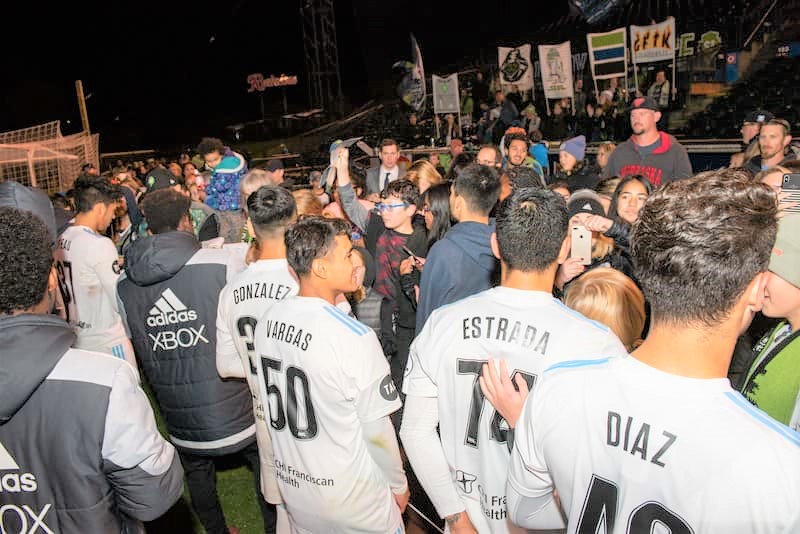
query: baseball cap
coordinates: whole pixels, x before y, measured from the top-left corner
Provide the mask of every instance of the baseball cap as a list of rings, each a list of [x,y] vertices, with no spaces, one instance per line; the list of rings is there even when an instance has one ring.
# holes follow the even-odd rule
[[[571,196],[567,205],[568,215],[570,219],[575,215],[581,213],[588,213],[592,215],[606,216],[605,210],[598,195],[594,191],[587,189],[581,189],[574,192]]]
[[[786,214],[780,220],[776,239],[770,259],[769,270],[782,278],[796,287],[800,289],[800,214]]]
[[[29,187],[14,181],[7,181],[5,182],[0,182],[0,207],[9,207],[32,213],[38,217],[46,224],[52,242],[55,242],[57,235],[56,223],[52,204],[49,198],[45,192],[41,190]]]
[[[763,124],[773,119],[774,115],[768,111],[764,110],[755,110],[746,114],[744,118],[743,123],[758,123]]]
[[[175,185],[182,185],[186,182],[182,177],[178,178],[168,170],[158,167],[148,171],[145,179],[146,191],[148,193],[157,190],[172,187]]]
[[[629,109],[631,111],[637,109],[646,109],[654,111],[660,111],[659,107],[653,98],[648,96],[643,97],[638,97],[633,100]]]
[[[271,172],[275,172],[279,170],[284,168],[282,161],[279,159],[272,159],[267,162],[265,166],[265,170]]]

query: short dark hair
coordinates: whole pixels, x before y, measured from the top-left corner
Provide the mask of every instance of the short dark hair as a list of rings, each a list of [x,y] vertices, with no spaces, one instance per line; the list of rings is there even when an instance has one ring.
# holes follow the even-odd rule
[[[501,184],[499,174],[496,168],[475,163],[471,163],[462,169],[455,179],[453,188],[456,194],[464,198],[472,211],[488,215],[497,202],[501,188]]]
[[[297,206],[294,196],[286,188],[272,185],[263,185],[247,197],[248,216],[258,237],[271,236],[280,231],[281,233],[297,214]]]
[[[119,185],[111,183],[106,177],[83,174],[76,178],[73,184],[73,195],[75,207],[78,213],[83,213],[91,211],[94,206],[99,203],[108,204],[115,202],[122,197],[122,192]]]
[[[196,151],[202,156],[216,152],[224,155],[225,148],[224,144],[220,139],[211,137],[204,137],[198,145]]]
[[[659,188],[648,198],[631,233],[631,251],[635,274],[651,307],[654,323],[680,324],[693,323],[710,327],[723,321],[754,277],[767,269],[771,250],[776,237],[778,208],[774,194],[767,185],[752,182],[746,174],[733,168],[699,173],[695,177],[669,183]]]
[[[284,241],[286,248],[287,262],[299,277],[306,275],[311,271],[312,262],[316,259],[324,257],[333,249],[336,236],[344,235],[350,238],[350,225],[342,219],[326,218],[315,216],[309,216],[302,219],[288,228],[284,236]]]
[[[513,140],[519,140],[525,143],[526,147],[530,147],[530,142],[527,136],[523,133],[513,133],[505,135],[504,141],[504,145],[506,149],[510,149],[510,145]]]
[[[51,247],[51,238],[47,227],[42,220],[31,212],[23,211],[10,207],[2,207],[0,211],[0,314],[11,314],[16,311],[28,310],[41,302],[46,292],[53,263],[53,255]]]
[[[385,147],[394,145],[395,146],[399,149],[399,145],[397,141],[391,138],[385,138],[381,141],[379,151],[381,151]]]
[[[539,174],[532,168],[524,165],[523,165],[510,168],[504,171],[508,177],[509,183],[511,185],[512,191],[523,188],[532,187],[543,187]]]
[[[408,179],[398,179],[387,184],[384,190],[381,194],[381,198],[386,198],[393,194],[404,201],[412,205],[417,205],[420,199],[420,195],[418,186]]]
[[[539,187],[537,188],[524,188],[517,190],[500,204],[496,217],[496,235],[502,261],[510,269],[527,272],[540,272],[545,270],[557,261],[563,242],[567,235],[569,222],[565,201],[561,194]]]
[[[147,194],[142,202],[141,208],[144,214],[149,230],[154,234],[158,234],[177,230],[183,217],[190,217],[189,213],[191,198],[171,188],[157,190]]]

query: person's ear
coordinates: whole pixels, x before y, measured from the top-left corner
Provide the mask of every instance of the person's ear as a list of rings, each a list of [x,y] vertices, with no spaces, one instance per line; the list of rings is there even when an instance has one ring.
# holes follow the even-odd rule
[[[55,264],[51,269],[48,279],[48,283],[47,288],[49,292],[55,291],[58,287],[58,278],[56,269]]]
[[[246,227],[248,234],[249,235],[253,237],[256,235],[250,218],[248,217],[246,220]]]
[[[557,261],[558,264],[562,264],[569,258],[571,251],[571,238],[569,232],[562,243],[558,256]]]
[[[317,258],[312,261],[311,268],[311,273],[317,277],[325,280],[328,276],[328,266],[325,258]]]
[[[769,272],[763,272],[756,275],[748,285],[743,294],[744,306],[742,306],[742,313],[739,323],[737,333],[741,334],[748,328],[756,312],[761,311],[765,298],[765,288],[771,276],[774,276]]]
[[[501,259],[501,258],[498,241],[497,240],[497,236],[496,232],[491,233],[490,242],[491,249],[493,253],[496,258]]]

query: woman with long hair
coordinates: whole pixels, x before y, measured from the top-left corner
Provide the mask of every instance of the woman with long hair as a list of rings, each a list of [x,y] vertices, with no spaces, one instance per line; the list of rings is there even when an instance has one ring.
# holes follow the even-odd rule
[[[449,202],[451,185],[450,183],[441,183],[429,188],[422,194],[420,211],[421,211],[425,221],[425,225],[428,232],[428,250],[437,241],[445,235],[452,225]]]

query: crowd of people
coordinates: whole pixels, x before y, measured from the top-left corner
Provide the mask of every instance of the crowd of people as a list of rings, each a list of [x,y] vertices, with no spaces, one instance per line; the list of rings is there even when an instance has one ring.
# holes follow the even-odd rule
[[[285,180],[279,159],[250,170],[247,159],[214,137],[200,140],[195,158],[117,166],[106,175],[88,164],[68,194],[52,196],[12,181],[0,183],[0,523],[3,532],[135,532],[170,509],[187,485],[193,510],[208,534],[236,532],[225,517],[216,486],[216,459],[236,455],[251,467],[265,532],[403,532],[412,512],[453,533],[521,532],[525,529],[624,532],[799,532],[800,368],[794,358],[800,348],[800,216],[782,188],[784,177],[800,171],[787,122],[756,110],[743,127],[743,158],[726,168],[694,174],[685,147],[660,128],[660,94],[633,97],[623,111],[632,135],[620,144],[601,144],[594,162],[585,153],[595,134],[572,134],[559,145],[559,165],[552,172],[525,126],[504,123],[471,155],[454,136],[447,159],[420,157],[401,165],[403,147],[395,138],[381,141],[376,165],[365,172],[350,160],[350,143],[336,139],[327,150],[329,165],[300,187]],[[142,386],[149,388],[167,427],[163,437]]]

